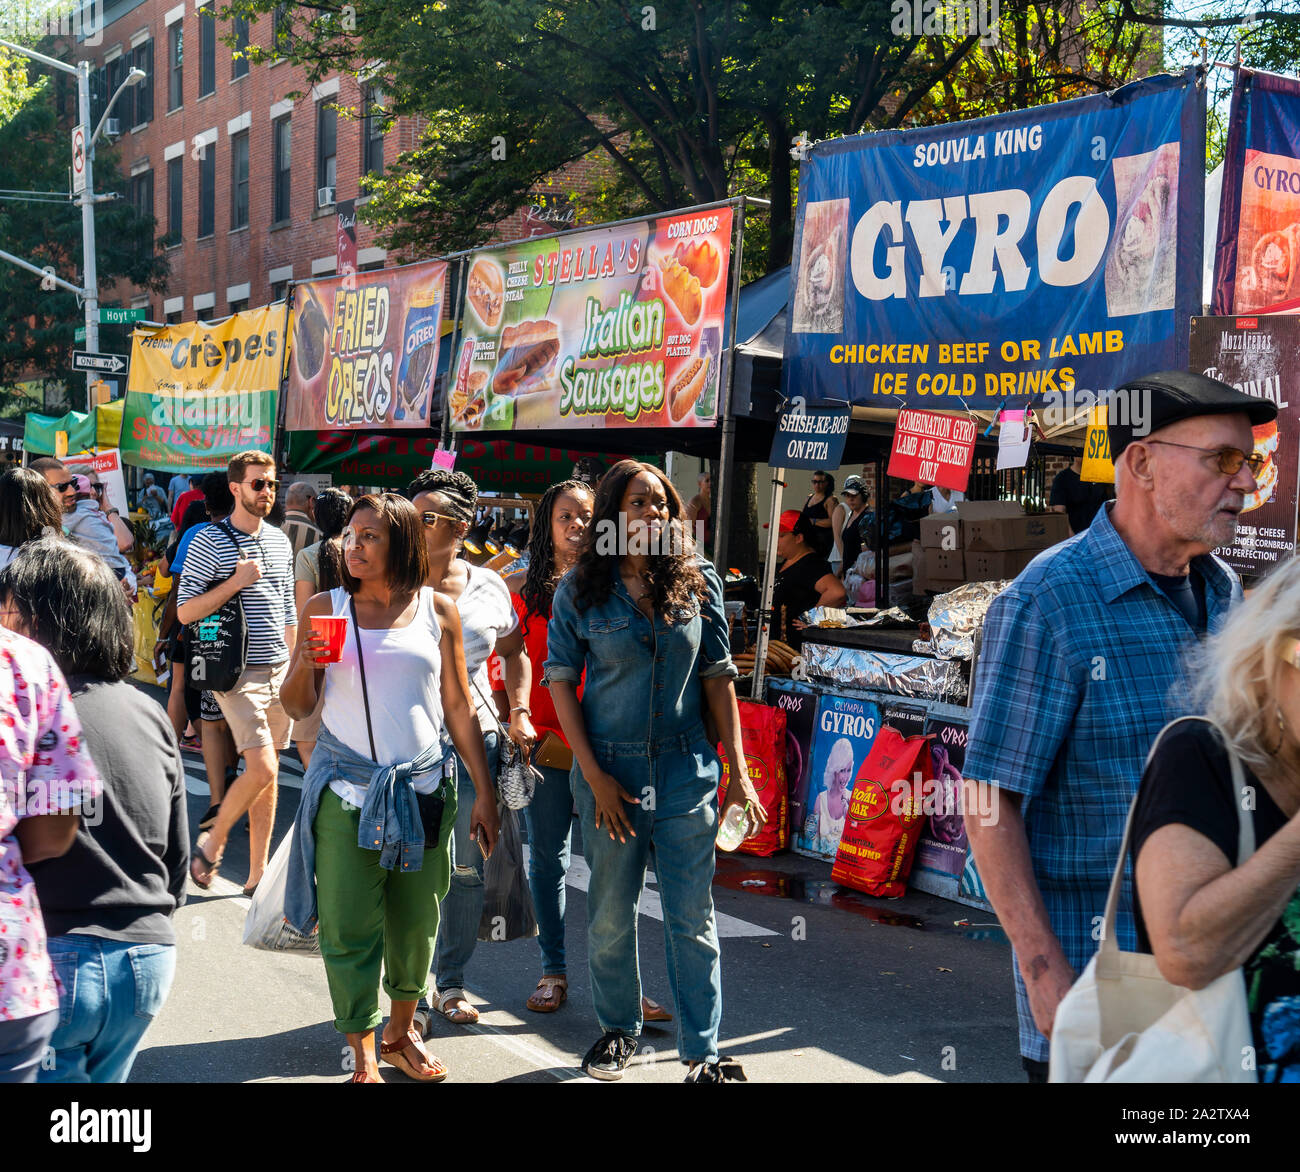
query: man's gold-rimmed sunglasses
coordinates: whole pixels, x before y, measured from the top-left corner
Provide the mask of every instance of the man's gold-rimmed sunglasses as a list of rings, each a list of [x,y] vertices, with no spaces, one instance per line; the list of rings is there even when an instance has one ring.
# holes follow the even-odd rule
[[[1235,475],[1245,463],[1253,476],[1257,475],[1268,459],[1264,454],[1253,453],[1248,455],[1235,447],[1207,448],[1161,440],[1148,440],[1140,442],[1182,448],[1216,456],[1219,471],[1225,475]]]

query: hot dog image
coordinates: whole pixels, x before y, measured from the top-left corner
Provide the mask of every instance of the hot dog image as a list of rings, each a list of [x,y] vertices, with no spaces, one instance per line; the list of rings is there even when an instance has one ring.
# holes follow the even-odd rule
[[[1276,421],[1253,427],[1255,441],[1254,452],[1266,456],[1265,462],[1255,477],[1258,486],[1256,492],[1246,495],[1242,509],[1243,513],[1259,508],[1271,499],[1277,487],[1279,476],[1274,457],[1279,445],[1279,433]]]
[[[546,319],[527,321],[506,328],[501,335],[500,359],[492,377],[492,389],[496,394],[512,396],[546,389],[560,348],[556,324]]]
[[[677,372],[670,386],[667,397],[671,419],[675,422],[681,422],[694,407],[705,387],[710,365],[706,357],[700,356],[691,360]]]
[[[504,302],[504,289],[502,272],[497,264],[485,258],[481,258],[473,265],[467,283],[467,297],[476,315],[485,328],[495,329],[500,323]]]
[[[676,307],[686,325],[695,325],[699,320],[703,306],[701,283],[698,277],[674,258],[666,258],[660,263],[663,270],[662,282],[664,291]]]
[[[673,258],[697,278],[702,288],[707,288],[713,285],[720,273],[721,259],[718,250],[711,241],[706,239],[690,243],[683,241],[673,253]]]

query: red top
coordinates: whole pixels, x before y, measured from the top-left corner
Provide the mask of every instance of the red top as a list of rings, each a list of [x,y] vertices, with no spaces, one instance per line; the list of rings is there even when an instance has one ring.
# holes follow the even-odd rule
[[[530,701],[532,723],[540,738],[547,730],[552,732],[568,745],[555,710],[549,689],[542,684],[543,667],[548,656],[547,641],[548,619],[538,615],[530,615],[527,620],[527,628],[524,634],[525,647],[532,667],[532,683]],[[521,631],[525,626],[525,604],[520,594],[511,591],[511,600],[520,622]],[[576,694],[581,698],[582,688],[581,680]]]
[[[201,488],[192,488],[179,495],[170,516],[174,529],[179,537],[181,524],[186,509],[191,502],[204,500],[205,494]]]

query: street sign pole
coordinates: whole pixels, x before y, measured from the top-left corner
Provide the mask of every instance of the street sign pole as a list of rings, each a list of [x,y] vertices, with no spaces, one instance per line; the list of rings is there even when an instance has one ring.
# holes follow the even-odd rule
[[[93,139],[85,145],[85,184],[80,200],[83,236],[86,349],[93,354],[99,351],[99,322],[97,288],[97,268],[95,244],[93,162],[95,147]],[[84,60],[77,63],[79,121],[89,134],[92,126],[90,98],[90,63]],[[92,384],[95,380],[93,373],[88,371],[86,378],[87,413],[93,412]]]

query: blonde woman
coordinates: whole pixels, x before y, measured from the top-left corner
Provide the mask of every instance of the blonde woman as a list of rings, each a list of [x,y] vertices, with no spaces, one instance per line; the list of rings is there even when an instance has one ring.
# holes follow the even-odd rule
[[[1144,774],[1132,825],[1138,948],[1152,952],[1166,980],[1196,990],[1238,967],[1244,967],[1257,1069],[1262,1082],[1300,1082],[1300,561],[1291,558],[1279,566],[1202,649],[1200,708],[1214,724],[1186,719],[1167,728]],[[1248,787],[1256,848],[1245,862],[1238,859],[1238,812],[1230,755],[1240,760]]]

